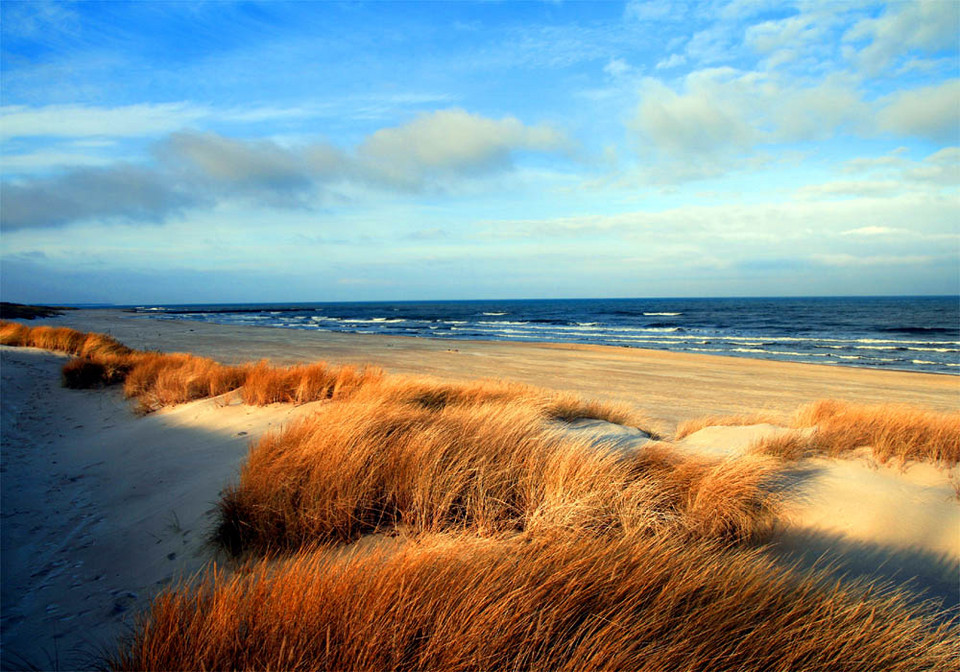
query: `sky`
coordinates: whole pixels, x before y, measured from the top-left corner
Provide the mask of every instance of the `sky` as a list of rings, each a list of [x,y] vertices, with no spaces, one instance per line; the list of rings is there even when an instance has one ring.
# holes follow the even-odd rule
[[[149,304],[166,303],[626,297],[960,294],[960,1],[911,2],[743,0],[708,2],[253,3],[229,2],[4,2],[0,6],[0,298],[19,302]]]

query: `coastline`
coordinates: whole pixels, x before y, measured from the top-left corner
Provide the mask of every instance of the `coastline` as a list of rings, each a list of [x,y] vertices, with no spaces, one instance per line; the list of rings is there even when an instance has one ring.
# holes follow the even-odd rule
[[[907,403],[947,412],[960,408],[960,378],[948,375],[825,365],[595,345],[433,339],[418,337],[336,333],[260,326],[223,325],[179,320],[153,320],[115,309],[79,309],[61,317],[37,320],[30,324],[50,324],[109,334],[131,347],[149,350],[184,351],[232,364],[266,358],[281,365],[322,360],[332,363],[374,364],[394,373],[426,374],[449,379],[504,378],[601,399],[625,401],[636,406],[667,431],[681,421],[705,415],[735,414],[759,411],[788,414],[802,404],[828,397],[863,403]]]

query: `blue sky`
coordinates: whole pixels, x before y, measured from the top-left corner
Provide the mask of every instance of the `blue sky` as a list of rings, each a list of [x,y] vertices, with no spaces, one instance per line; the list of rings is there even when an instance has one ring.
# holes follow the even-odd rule
[[[0,116],[0,291],[5,301],[122,303],[460,299],[479,298],[953,294],[960,291],[960,2],[922,2],[524,2],[442,3],[4,2],[2,12],[2,106]]]

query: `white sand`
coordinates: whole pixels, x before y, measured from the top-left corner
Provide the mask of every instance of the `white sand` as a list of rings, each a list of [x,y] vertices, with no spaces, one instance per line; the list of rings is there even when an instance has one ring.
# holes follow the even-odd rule
[[[774,554],[785,561],[831,569],[838,575],[874,577],[913,590],[955,609],[960,603],[960,502],[953,484],[960,481],[960,465],[948,469],[917,462],[879,464],[867,447],[843,459],[820,457],[802,460],[788,469],[786,481],[778,486],[783,499],[780,525],[770,541]],[[716,457],[743,455],[760,438],[772,438],[792,430],[765,424],[740,427],[707,427],[684,438],[677,444],[680,449]]]
[[[2,652],[4,669],[25,660],[41,668],[75,669],[101,648],[108,649],[160,587],[201,569],[214,552],[205,542],[214,524],[214,508],[222,488],[234,478],[251,440],[313,409],[312,405],[257,408],[208,399],[137,418],[117,390],[79,391],[59,387],[60,356],[27,349],[0,347],[2,391]],[[830,396],[868,402],[898,400],[945,410],[958,408],[960,379],[946,376],[861,370],[612,348],[505,343],[449,342],[133,319],[117,311],[78,311],[65,318],[46,322],[111,333],[133,347],[192,351],[232,362],[268,357],[284,362],[324,359],[335,362],[375,362],[397,372],[425,372],[452,378],[505,377],[594,396],[628,400],[647,411],[668,433],[678,420],[709,414],[769,410],[788,413],[800,403]],[[881,468],[860,457],[853,460],[809,460],[797,465],[785,490],[785,518],[773,550],[780,557],[808,566],[829,561],[840,572],[907,582],[955,606],[960,599],[960,507],[947,473],[925,465]],[[687,438],[680,447],[715,456],[738,453],[761,434],[780,430],[769,426],[748,428],[708,428]],[[636,431],[585,423],[582,429],[615,440],[622,447],[641,444],[645,437]]]
[[[36,350],[0,347],[2,383],[2,590],[2,668],[17,666],[21,659],[43,669],[76,669],[87,666],[88,658],[104,647],[110,651],[136,612],[146,607],[158,588],[198,571],[213,555],[207,543],[220,490],[235,478],[250,441],[312,408],[277,405],[261,408],[204,400],[138,418],[117,389],[84,391],[60,388],[59,370],[66,358]]]

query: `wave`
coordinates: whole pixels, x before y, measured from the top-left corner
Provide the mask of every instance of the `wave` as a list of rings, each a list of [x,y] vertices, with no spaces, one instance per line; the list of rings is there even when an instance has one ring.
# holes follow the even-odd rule
[[[680,316],[684,313],[676,312],[644,312],[643,315],[646,316],[668,316],[672,317],[676,316]]]
[[[482,315],[489,316],[501,316],[506,315],[509,313],[505,312],[483,312]]]

